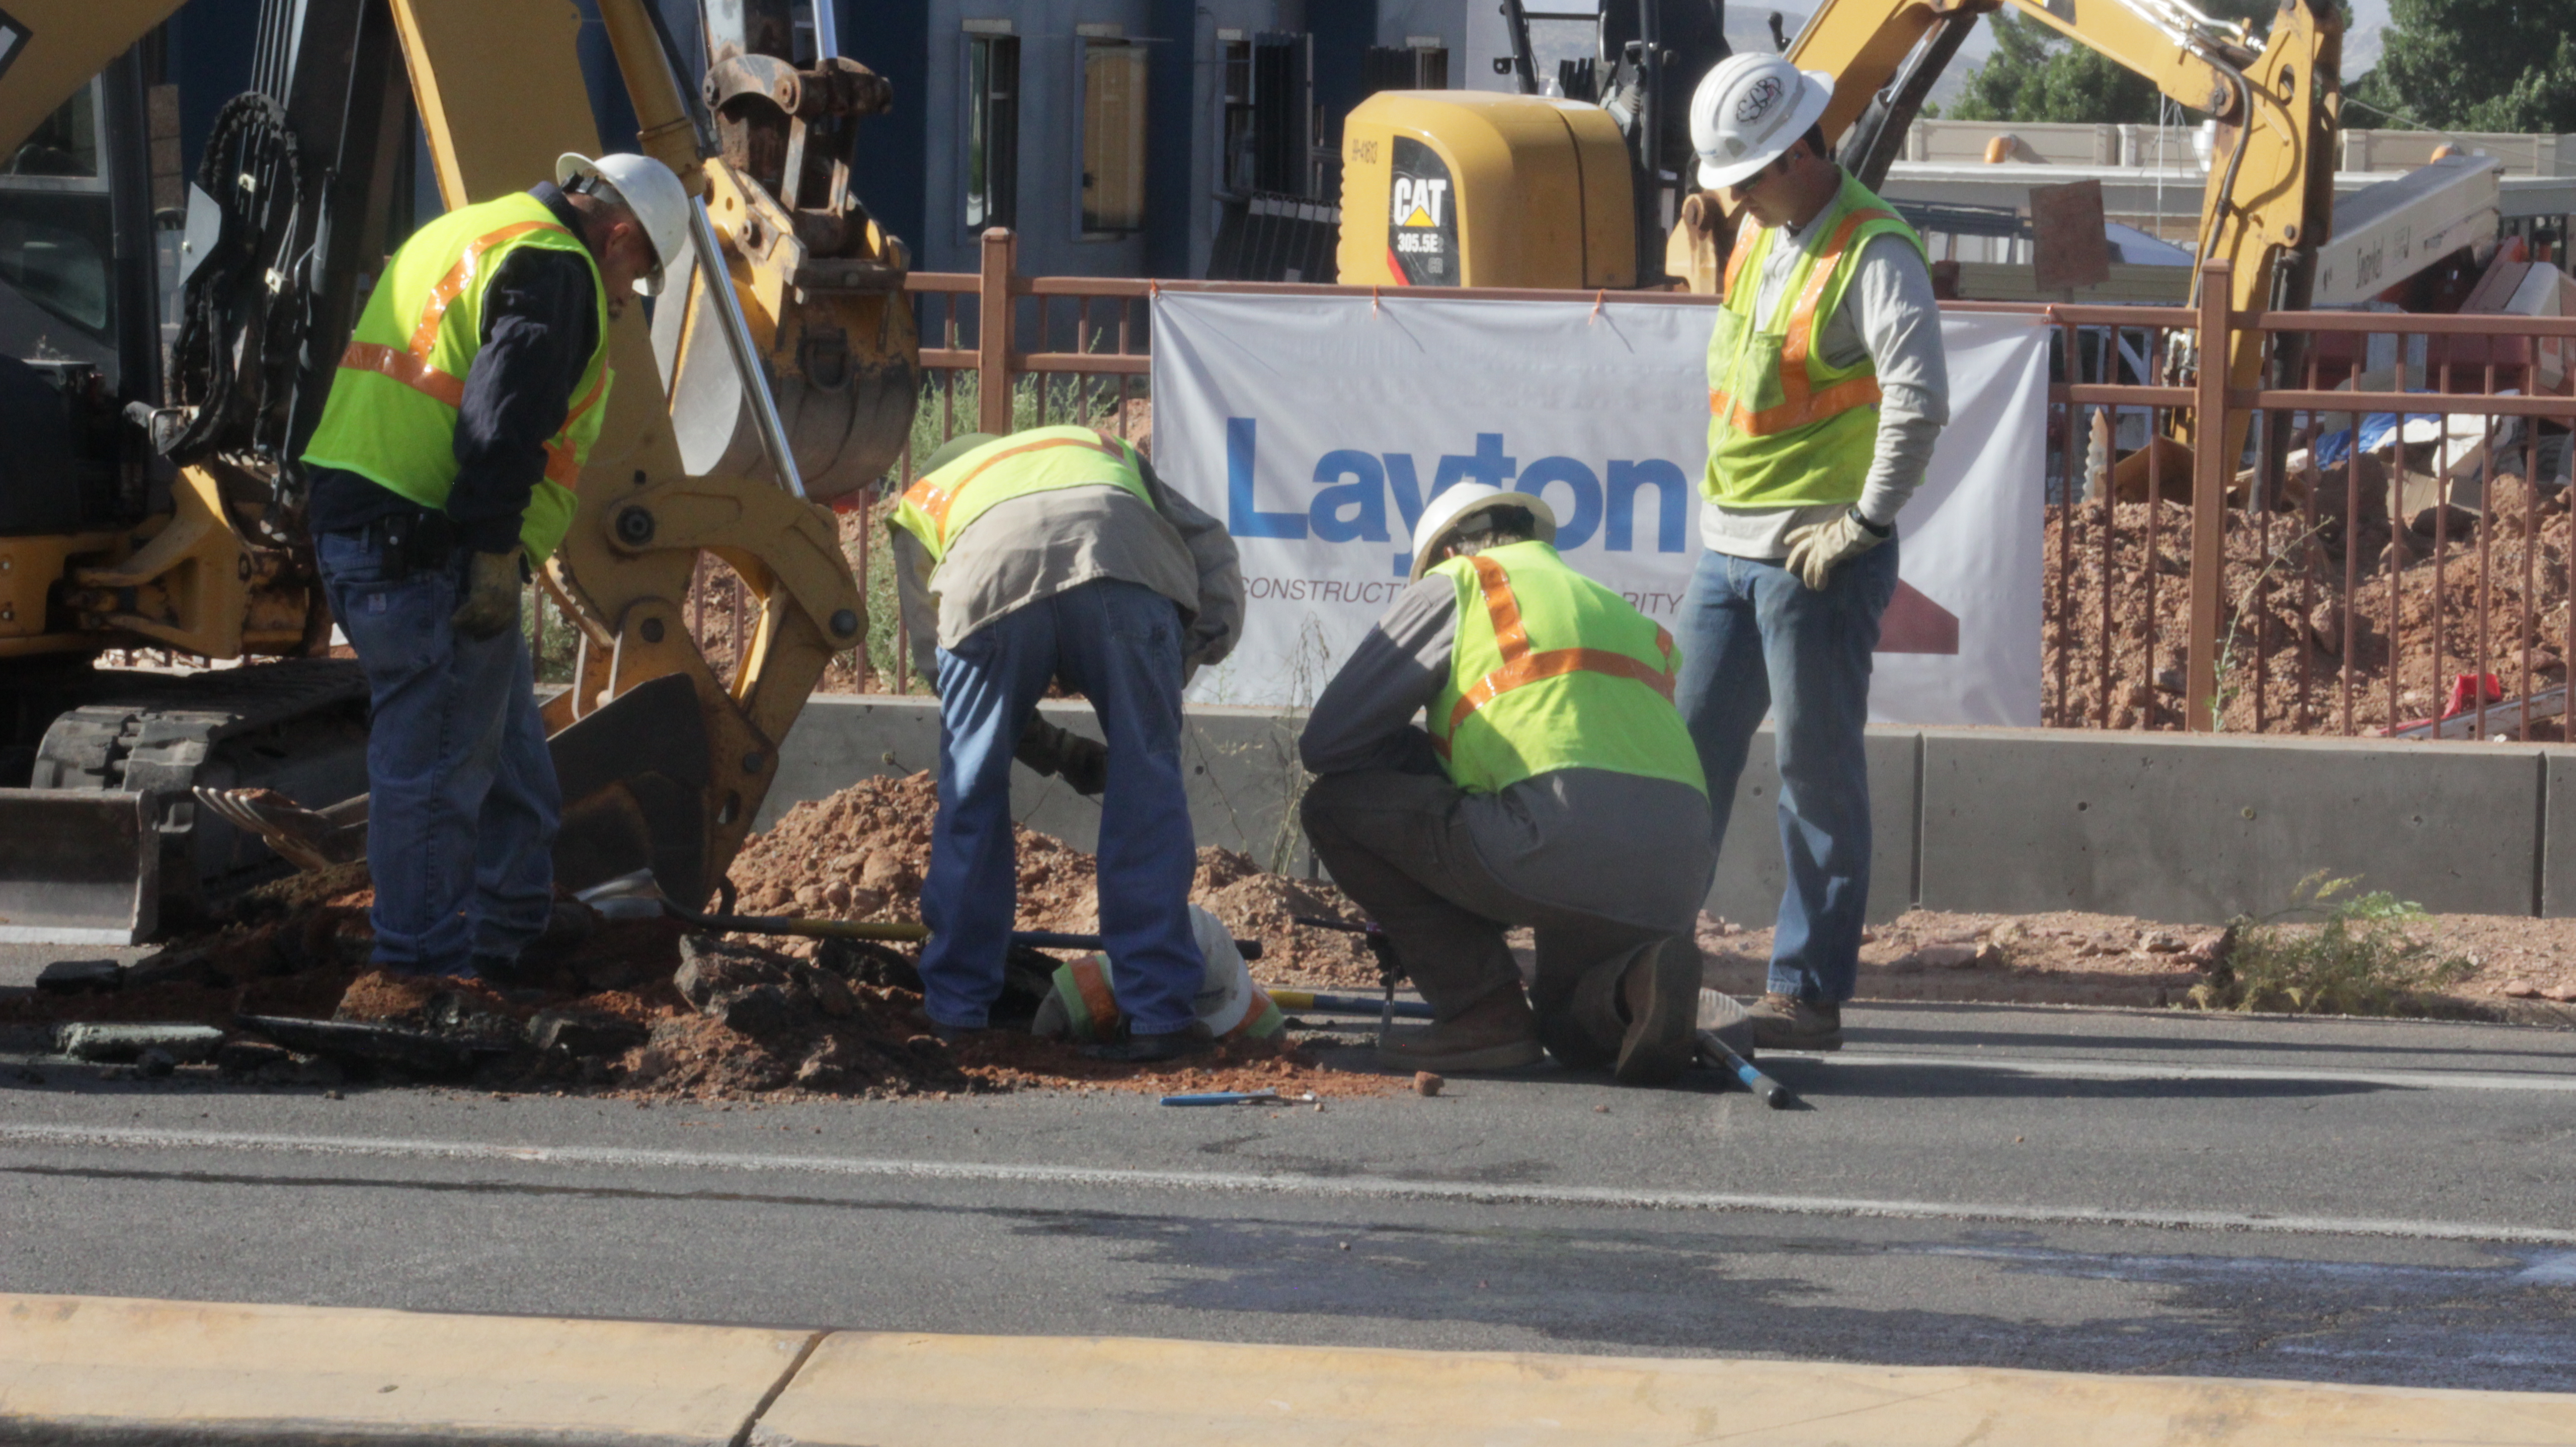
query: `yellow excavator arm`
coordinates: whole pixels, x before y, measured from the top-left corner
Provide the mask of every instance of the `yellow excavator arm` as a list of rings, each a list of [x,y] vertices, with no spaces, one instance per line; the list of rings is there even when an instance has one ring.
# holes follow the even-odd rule
[[[2239,24],[2215,20],[2173,0],[1826,0],[1786,53],[1801,68],[1833,73],[1836,91],[1820,127],[1866,184],[1878,185],[1900,137],[1967,28],[2006,4],[2154,82],[2163,94],[2218,121],[2196,242],[2196,256],[2229,264],[2229,305],[2238,312],[2306,306],[2315,252],[2329,237],[2340,108],[2340,19],[2323,0],[2285,0],[2259,44]],[[2294,370],[2296,359],[2266,348],[2266,333],[2236,331],[2225,363],[2233,388],[2258,386],[2266,360]],[[1720,232],[1711,198],[1694,198],[1704,222],[1692,271],[1695,288],[1707,289]],[[2243,447],[2242,415],[2220,444],[2231,461]],[[2190,443],[2194,425],[2178,420],[2174,441]],[[1676,237],[1677,259],[1689,243]]]
[[[665,258],[676,290],[613,321],[608,342],[617,380],[578,490],[580,511],[542,581],[581,635],[574,682],[546,710],[567,806],[557,874],[573,887],[647,863],[670,896],[694,907],[720,882],[777,774],[780,745],[831,658],[865,640],[866,614],[828,502],[878,480],[910,432],[919,350],[902,284],[907,257],[856,201],[851,127],[892,103],[886,84],[857,63],[827,56],[804,68],[787,59],[788,0],[736,0],[715,9],[714,57],[699,106],[685,90],[649,0],[599,0],[598,10],[640,125],[639,147],[672,167],[703,206],[691,258]],[[137,387],[125,411],[179,467],[166,505],[122,526],[6,540],[14,570],[0,580],[0,675],[24,659],[149,644],[217,657],[315,652],[321,640],[290,466],[298,435],[278,421],[318,397],[340,348],[330,320],[282,351],[257,317],[219,321],[214,355],[244,359],[198,395],[163,399]],[[391,0],[338,33],[393,75],[403,74],[447,206],[484,201],[551,178],[558,154],[601,149],[576,44],[582,20],[572,0]],[[9,0],[0,20],[0,156],[12,154],[73,96],[177,9],[177,0]],[[142,803],[141,840],[128,802],[99,880],[0,868],[0,906],[63,896],[69,884],[100,885],[99,920],[66,919],[59,937],[124,937],[151,931],[153,830],[176,859],[192,838],[185,769],[145,785],[117,772],[119,723],[105,722],[89,789]],[[755,625],[728,677],[718,677],[686,628],[688,595],[708,554],[728,565],[750,592]],[[225,296],[285,295],[280,287],[351,289],[402,238],[343,209],[350,264],[314,270],[235,255],[225,265],[266,282]],[[0,816],[47,829],[44,790],[0,788]],[[259,244],[263,216],[227,209],[224,245]],[[363,827],[364,801],[321,797],[333,826]],[[349,66],[347,55],[297,55],[296,66]],[[390,142],[342,166],[382,169]],[[316,669],[333,665],[286,662],[221,675]],[[52,772],[50,732],[34,768],[40,785]],[[239,194],[264,194],[246,171]]]

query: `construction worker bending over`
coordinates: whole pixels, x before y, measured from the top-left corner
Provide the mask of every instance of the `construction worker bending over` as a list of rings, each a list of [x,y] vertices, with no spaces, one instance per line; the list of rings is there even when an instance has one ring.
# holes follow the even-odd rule
[[[1700,181],[1745,215],[1730,258],[1708,359],[1711,416],[1700,556],[1678,620],[1685,661],[1677,697],[1708,777],[1716,838],[1721,841],[1751,739],[1766,710],[1774,716],[1780,785],[1777,808],[1788,878],[1774,936],[1766,997],[1752,1015],[1758,1047],[1830,1051],[1840,1045],[1840,1004],[1854,992],[1872,845],[1864,745],[1873,650],[1898,578],[1895,517],[1921,480],[1949,406],[1946,367],[1923,245],[1902,219],[1833,161],[1814,125],[1831,95],[1831,79],[1769,55],[1741,54],[1720,63],[1698,87],[1691,114]]]
[[[1614,592],[1571,569],[1554,550],[1555,516],[1538,497],[1470,482],[1446,489],[1423,511],[1410,586],[1355,650],[1314,706],[1299,747],[1316,780],[1302,802],[1304,830],[1334,881],[1388,932],[1400,961],[1435,1013],[1434,1025],[1393,1034],[1379,1058],[1395,1068],[1440,1071],[1503,1069],[1535,1063],[1544,1049],[1574,1068],[1612,1065],[1622,1082],[1659,1084],[1677,1078],[1692,1057],[1700,962],[1693,929],[1712,876],[1708,807],[1699,763],[1671,701],[1676,656],[1669,636]],[[1532,925],[1536,944],[1535,1010],[1503,935],[1508,925]]]
[[[1234,546],[1222,525],[1170,490],[1130,444],[1079,426],[1051,426],[1008,435],[966,434],[937,449],[891,519],[901,600],[919,672],[935,681],[941,704],[939,806],[921,912],[932,933],[920,962],[928,1019],[942,1039],[984,1028],[1001,987],[1018,886],[1009,797],[1013,756],[1102,800],[1098,855],[1099,921],[1127,1033],[1087,1052],[1114,1059],[1163,1060],[1207,1047],[1192,1010],[1205,971],[1185,904],[1196,861],[1180,766],[1181,692],[1187,673],[1230,652],[1243,616],[1243,587]],[[1107,745],[1045,723],[1035,706],[1056,679],[1090,700]]]
[[[552,904],[551,848],[561,809],[518,617],[524,578],[559,544],[576,511],[575,482],[600,427],[609,388],[608,325],[635,292],[652,293],[686,241],[689,199],[674,173],[648,157],[564,155],[553,183],[452,211],[421,228],[394,255],[363,310],[303,459],[312,475],[308,520],[329,605],[363,666],[371,690],[368,857],[375,888],[373,960],[409,973],[506,976],[548,921]]]

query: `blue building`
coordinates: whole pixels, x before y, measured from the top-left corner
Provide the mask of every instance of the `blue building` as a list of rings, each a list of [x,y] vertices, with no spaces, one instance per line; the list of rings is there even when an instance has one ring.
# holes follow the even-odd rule
[[[1029,274],[1194,277],[1208,275],[1232,210],[1238,225],[1254,200],[1338,204],[1339,119],[1370,92],[1390,88],[1447,88],[1473,83],[1467,52],[1470,0],[840,0],[841,50],[894,82],[898,114],[869,121],[860,173],[861,198],[912,247],[919,270],[974,271],[983,229],[1008,224],[1020,237],[1020,269]]]

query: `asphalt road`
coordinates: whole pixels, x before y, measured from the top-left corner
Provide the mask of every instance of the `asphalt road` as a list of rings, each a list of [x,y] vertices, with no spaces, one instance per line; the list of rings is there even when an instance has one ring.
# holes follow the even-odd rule
[[[1810,1107],[1775,1113],[1709,1079],[1650,1093],[1552,1073],[1459,1081],[1437,1100],[1404,1095],[1306,1108],[1167,1109],[1135,1096],[1063,1094],[723,1109],[421,1090],[237,1089],[210,1082],[103,1082],[92,1067],[0,1062],[0,1289],[938,1332],[1131,1334],[1224,1340],[1971,1364],[2576,1392],[2576,1033],[2475,1025],[2261,1020],[2097,1011],[1856,1006],[1842,1056],[1767,1061]]]

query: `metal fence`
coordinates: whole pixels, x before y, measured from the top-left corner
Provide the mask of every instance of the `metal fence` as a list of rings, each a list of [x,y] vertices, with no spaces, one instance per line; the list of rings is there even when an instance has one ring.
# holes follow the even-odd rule
[[[2532,739],[2562,738],[2566,669],[2576,652],[2576,549],[2569,546],[2566,431],[2576,420],[2568,378],[2576,357],[2576,318],[2300,312],[2228,314],[2223,263],[2211,264],[2193,308],[1947,303],[1960,311],[2027,314],[2055,328],[2047,476],[2033,480],[2032,505],[2044,509],[2042,722],[2063,727]],[[1008,232],[985,236],[980,272],[912,274],[923,337],[924,401],[907,452],[885,484],[850,501],[863,538],[882,534],[880,513],[923,454],[955,434],[1079,421],[1141,442],[1150,429],[1148,303],[1157,290],[1369,296],[1370,287],[1022,277]],[[2251,327],[2301,359],[2287,386],[2233,391],[2220,368],[2173,368],[2172,357],[2224,356],[2229,337]],[[898,622],[859,687],[910,691],[907,650]],[[1715,298],[1674,293],[1606,293],[1595,304],[1713,306]],[[2233,417],[2247,419],[2243,452],[2177,446],[2174,436],[2220,437]],[[1443,296],[1561,300],[1566,292],[1458,289]],[[891,602],[891,589],[867,576],[884,554],[857,552],[866,596]]]

